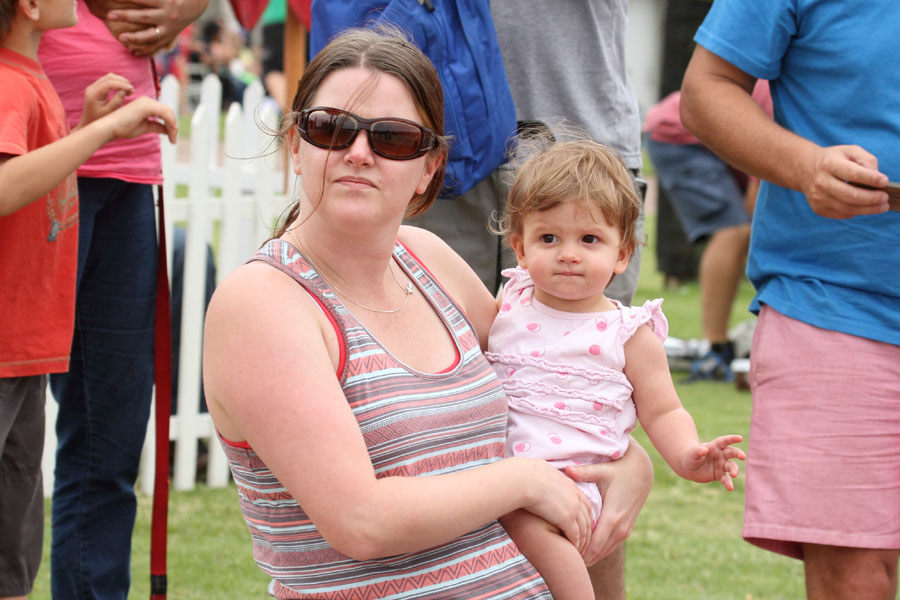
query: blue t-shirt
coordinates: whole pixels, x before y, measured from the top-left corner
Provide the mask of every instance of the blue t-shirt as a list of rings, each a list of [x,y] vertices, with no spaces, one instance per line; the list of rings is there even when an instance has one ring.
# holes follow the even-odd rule
[[[848,0],[825,2],[814,0],[716,0],[694,39],[697,43],[750,75],[770,80],[775,120],[784,127],[822,146],[857,144],[877,157],[880,171],[894,181],[900,181],[900,40],[895,24],[900,23],[900,2]],[[816,216],[803,194],[763,182],[754,215],[747,272],[758,292],[750,308],[756,312],[765,303],[788,316],[815,326],[900,345],[900,212],[838,220]]]

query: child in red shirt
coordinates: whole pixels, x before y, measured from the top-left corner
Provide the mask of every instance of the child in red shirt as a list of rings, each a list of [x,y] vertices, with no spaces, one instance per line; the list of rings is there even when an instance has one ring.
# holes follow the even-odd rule
[[[82,121],[69,133],[63,106],[37,60],[37,52],[41,34],[49,29],[73,26],[77,20],[73,0],[0,0],[0,81],[4,81],[0,104],[0,598],[26,596],[31,590],[40,561],[43,533],[43,497],[40,465],[44,436],[44,407],[48,373],[67,371],[73,330],[78,230],[78,207],[75,169],[104,144],[116,138],[129,138],[149,132],[166,134],[174,144],[177,124],[171,108],[145,97],[122,107],[124,97],[134,90],[127,80],[115,74],[105,75],[86,89]]]

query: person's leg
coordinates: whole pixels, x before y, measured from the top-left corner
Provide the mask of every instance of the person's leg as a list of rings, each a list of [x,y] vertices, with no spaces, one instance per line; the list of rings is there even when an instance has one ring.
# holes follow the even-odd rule
[[[0,600],[25,598],[32,588],[41,561],[43,537],[43,481],[41,468],[45,423],[45,396],[47,384],[46,374],[26,377],[0,378]]]
[[[635,293],[637,289],[639,276],[642,251],[642,244],[644,240],[644,203],[646,192],[646,184],[638,172],[632,171],[632,177],[635,189],[641,203],[640,211],[636,228],[638,243],[626,269],[623,273],[616,275],[604,292],[607,297],[614,299],[627,306],[631,305]]]
[[[587,574],[581,555],[572,543],[560,533],[559,529],[533,514],[523,510],[518,510],[499,518],[502,524],[519,549],[538,571],[548,586],[555,600],[590,600],[594,597],[590,579]]]
[[[711,351],[692,365],[691,379],[716,379],[731,380],[730,362],[734,357],[733,345],[727,339],[728,325],[735,296],[743,274],[749,242],[750,216],[745,205],[745,195],[729,166],[703,146],[696,144],[686,145],[663,143],[647,138],[646,147],[657,172],[660,185],[667,193],[688,239],[693,243],[709,239],[700,261],[699,274],[701,293],[701,320],[704,337],[713,346]]]
[[[591,566],[588,570],[593,587],[595,600],[625,600],[625,548],[624,543],[607,557]]]
[[[743,279],[750,235],[750,224],[745,224],[718,230],[711,236],[702,255],[699,270],[701,298],[702,330],[705,338],[712,343],[723,343],[728,341],[728,327],[732,309],[739,285]]]
[[[861,549],[813,544],[804,544],[803,548],[807,598],[811,600],[894,600],[897,589],[898,550]]]
[[[804,560],[811,598],[878,597],[886,589],[892,599],[896,582],[897,550],[900,546],[900,459],[896,450],[900,442],[900,414],[895,410],[900,400],[900,347],[809,325],[763,306],[755,329],[750,376],[753,401],[747,465],[743,538],[759,547]],[[831,589],[857,585],[854,572],[862,573],[872,587],[874,596],[831,595]]]
[[[69,373],[52,377],[52,390],[60,408],[57,423],[58,443],[52,513],[51,584],[54,599],[87,598],[126,598],[130,582],[131,537],[136,511],[134,487],[149,414],[153,380],[153,337],[156,265],[156,234],[152,187],[115,180],[82,178],[79,183],[81,225],[85,232],[80,241],[75,335]]]

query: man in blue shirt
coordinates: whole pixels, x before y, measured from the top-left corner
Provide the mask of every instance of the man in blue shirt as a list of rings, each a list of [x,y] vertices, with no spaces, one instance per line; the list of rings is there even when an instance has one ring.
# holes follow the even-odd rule
[[[900,212],[889,210],[888,194],[881,187],[900,178],[900,62],[900,36],[886,24],[900,22],[900,4],[890,2],[782,0],[717,0],[694,38],[699,43],[683,82],[681,112],[684,123],[703,143],[739,169],[763,179],[754,215],[747,272],[758,293],[750,309],[760,314],[751,355],[753,402],[743,537],[756,545],[804,560],[808,598],[893,598],[896,592],[898,549],[900,545],[900,453],[900,302],[896,268],[900,265]],[[749,96],[756,79],[770,79],[775,120],[770,120]]]

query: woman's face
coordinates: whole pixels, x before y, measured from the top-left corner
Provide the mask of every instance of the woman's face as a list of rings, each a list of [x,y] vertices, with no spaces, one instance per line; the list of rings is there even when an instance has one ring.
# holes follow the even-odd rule
[[[291,152],[294,171],[300,175],[305,196],[303,215],[307,216],[311,210],[317,218],[330,219],[334,225],[350,227],[370,227],[383,223],[400,223],[411,197],[425,192],[439,164],[439,157],[429,154],[410,160],[394,160],[377,155],[372,151],[366,132],[360,131],[350,146],[340,150],[329,150],[315,146],[300,137],[295,126],[291,133]],[[311,103],[310,107],[329,107],[347,110],[362,118],[395,117],[423,123],[405,83],[395,76],[359,68],[348,68],[333,72],[323,80]]]

